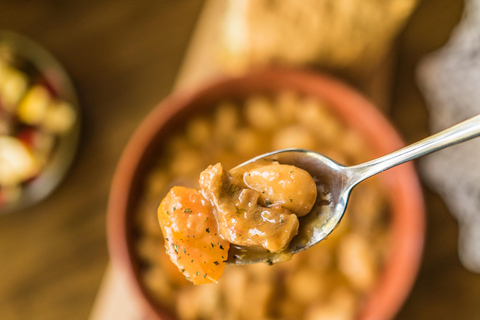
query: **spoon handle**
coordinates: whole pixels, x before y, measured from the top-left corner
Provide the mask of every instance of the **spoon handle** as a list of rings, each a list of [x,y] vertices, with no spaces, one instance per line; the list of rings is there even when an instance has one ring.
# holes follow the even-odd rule
[[[476,137],[480,135],[480,114],[471,118],[417,142],[379,158],[355,166],[347,167],[351,174],[351,183],[354,185],[374,175],[406,162],[456,144],[463,142]]]

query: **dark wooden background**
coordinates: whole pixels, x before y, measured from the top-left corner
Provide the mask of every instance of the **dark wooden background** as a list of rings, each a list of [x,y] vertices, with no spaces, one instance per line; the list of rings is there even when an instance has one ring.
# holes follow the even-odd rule
[[[123,148],[133,131],[153,106],[170,92],[203,1],[199,0],[136,0],[114,1],[85,0],[81,1],[49,0],[0,0],[0,28],[8,28],[30,37],[47,48],[62,62],[73,78],[81,99],[83,121],[81,142],[78,155],[71,171],[57,191],[45,201],[29,209],[0,217],[0,320],[87,319],[108,261],[105,234],[105,214],[109,187],[115,166]],[[480,276],[466,271],[459,263],[456,252],[457,240],[456,224],[441,199],[425,188],[428,220],[424,260],[415,287],[396,320],[415,319],[480,319]],[[415,67],[420,57],[444,44],[461,15],[463,1],[423,0],[397,43],[397,59],[389,116],[409,143],[428,135],[428,115],[414,80]]]

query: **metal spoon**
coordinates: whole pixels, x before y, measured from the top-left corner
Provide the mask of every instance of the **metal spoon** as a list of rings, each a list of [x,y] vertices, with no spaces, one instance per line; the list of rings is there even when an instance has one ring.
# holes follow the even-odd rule
[[[262,262],[270,264],[291,259],[293,254],[304,250],[314,245],[324,239],[336,228],[344,214],[351,191],[360,182],[370,177],[393,167],[422,156],[476,137],[480,135],[480,114],[463,122],[394,152],[362,164],[347,167],[339,164],[328,158],[316,152],[302,149],[286,149],[265,154],[254,158],[238,166],[237,168],[253,162],[269,160],[274,160],[280,163],[293,165],[303,169],[310,173],[316,182],[318,191],[317,201],[310,213],[300,219],[299,233],[292,240],[288,247],[282,253],[272,253],[266,250],[249,247],[231,246],[227,263],[234,264],[248,264]]]

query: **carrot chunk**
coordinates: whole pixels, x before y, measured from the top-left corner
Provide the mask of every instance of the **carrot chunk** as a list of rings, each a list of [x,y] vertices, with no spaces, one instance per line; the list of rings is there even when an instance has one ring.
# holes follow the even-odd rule
[[[194,284],[201,284],[215,282],[221,277],[228,257],[229,243],[221,237],[218,231],[217,221],[214,215],[211,204],[206,200],[200,192],[195,189],[180,187],[173,187],[161,203],[158,209],[157,215],[165,240],[165,245],[167,253],[186,278]]]

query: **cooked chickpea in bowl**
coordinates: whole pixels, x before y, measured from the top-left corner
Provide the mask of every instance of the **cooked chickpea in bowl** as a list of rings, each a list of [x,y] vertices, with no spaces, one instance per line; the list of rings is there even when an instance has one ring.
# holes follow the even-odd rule
[[[373,314],[379,319],[388,319],[399,307],[410,287],[417,267],[420,250],[402,251],[405,245],[421,248],[421,207],[416,206],[419,197],[415,176],[401,188],[401,195],[410,195],[413,203],[405,204],[407,211],[400,219],[413,219],[406,224],[419,224],[418,234],[405,237],[398,226],[399,205],[391,196],[396,189],[381,177],[371,178],[355,188],[343,221],[326,240],[303,252],[297,254],[289,261],[276,264],[224,265],[228,245],[239,239],[220,236],[220,227],[228,231],[230,226],[204,207],[199,189],[211,189],[212,203],[219,200],[211,180],[229,171],[232,177],[240,177],[255,194],[255,202],[265,207],[293,204],[295,197],[290,194],[277,198],[283,192],[265,190],[265,182],[258,178],[245,179],[244,174],[260,175],[261,170],[270,170],[274,163],[243,172],[230,171],[235,166],[257,155],[284,148],[303,148],[317,151],[346,166],[361,163],[390,150],[377,141],[373,141],[360,116],[348,115],[341,108],[345,103],[340,92],[328,94],[329,79],[324,83],[315,76],[307,75],[308,80],[321,87],[307,86],[296,72],[267,72],[232,80],[183,99],[175,97],[165,102],[163,111],[156,110],[139,135],[148,136],[146,145],[134,144],[135,136],[125,154],[136,154],[133,167],[128,159],[121,161],[117,172],[122,172],[114,183],[109,206],[110,247],[114,261],[127,264],[132,283],[143,301],[147,314],[154,319],[172,316],[180,320],[208,319],[369,319]],[[306,200],[303,205],[287,208],[297,224],[310,209]],[[182,224],[193,226],[188,234],[176,233],[177,238],[172,237],[174,229],[167,226]],[[126,181],[135,194],[121,193]],[[412,178],[412,169],[405,167],[403,176]],[[218,282],[194,287],[192,283]],[[118,221],[118,211],[125,212],[125,217]],[[284,244],[279,243],[269,249],[281,249]],[[146,148],[139,155],[137,148]],[[287,243],[294,232],[284,239]],[[160,225],[156,216],[159,208]],[[220,223],[212,222],[216,217]]]

